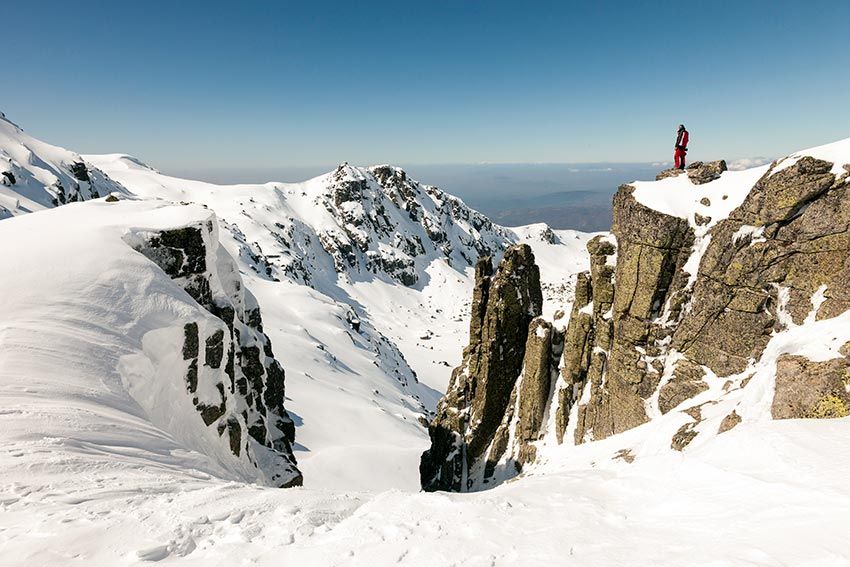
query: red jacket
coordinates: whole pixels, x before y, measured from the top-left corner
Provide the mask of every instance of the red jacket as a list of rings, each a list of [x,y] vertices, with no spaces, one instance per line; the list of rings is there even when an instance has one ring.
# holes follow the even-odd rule
[[[679,131],[677,137],[675,147],[678,149],[686,150],[687,148],[689,137],[688,130],[684,129]]]

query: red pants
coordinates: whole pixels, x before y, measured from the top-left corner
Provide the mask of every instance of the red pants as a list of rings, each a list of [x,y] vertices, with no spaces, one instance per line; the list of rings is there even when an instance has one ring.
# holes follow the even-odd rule
[[[674,154],[675,168],[680,169],[685,169],[685,162],[686,150],[678,148],[676,148]]]

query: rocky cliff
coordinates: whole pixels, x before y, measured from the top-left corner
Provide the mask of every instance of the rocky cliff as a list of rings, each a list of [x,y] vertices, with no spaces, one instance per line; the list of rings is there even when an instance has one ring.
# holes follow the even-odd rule
[[[747,369],[760,359],[772,337],[791,326],[803,324],[807,317],[818,319],[838,316],[849,308],[847,291],[850,209],[847,203],[847,175],[836,175],[833,163],[806,156],[783,168],[778,162],[768,168],[725,219],[713,220],[698,210],[711,208],[711,199],[728,200],[730,195],[708,190],[691,216],[683,218],[649,208],[636,199],[634,186],[622,186],[615,197],[613,233],[618,243],[611,322],[595,320],[588,326],[602,371],[588,371],[586,378],[564,365],[572,381],[589,395],[577,404],[575,443],[608,437],[682,406],[710,387],[710,381],[734,376],[744,383]],[[809,414],[822,401],[813,400],[809,407],[793,412],[796,418]],[[590,274],[591,288],[600,283],[607,289],[610,280]],[[786,386],[780,379],[775,399],[782,399]],[[566,344],[569,352],[582,349],[580,342]],[[706,163],[707,176],[722,168]],[[825,394],[847,397],[839,387]],[[836,380],[828,372],[821,375],[824,382]],[[580,313],[570,326],[583,324]]]
[[[463,363],[453,371],[447,394],[439,403],[436,416],[429,425],[432,447],[422,455],[420,467],[422,486],[427,490],[468,490],[488,481],[493,475],[499,458],[506,448],[505,415],[516,403],[516,381],[523,369],[529,325],[541,312],[542,304],[539,270],[529,245],[520,245],[509,248],[494,274],[490,256],[482,257],[476,264],[469,344],[464,350]]]
[[[656,182],[622,185],[615,196],[612,235],[596,237],[587,244],[592,269],[576,277],[575,296],[568,322],[535,320],[523,337],[515,327],[492,326],[495,336],[481,334],[474,311],[470,345],[431,428],[432,448],[423,455],[421,472],[424,489],[469,490],[515,474],[547,444],[577,444],[606,438],[667,415],[676,415],[666,446],[681,451],[701,435],[710,437],[751,419],[801,417],[836,417],[850,414],[850,328],[843,322],[850,310],[850,164],[850,142],[807,151],[746,172],[727,172],[725,162],[697,163],[685,172],[663,171]],[[521,365],[502,364],[498,387],[468,359],[471,352],[492,352],[492,345],[507,343],[525,356]],[[479,266],[476,306],[489,306],[487,262]],[[816,322],[833,320],[826,333],[814,343],[804,337]],[[494,391],[499,403],[488,402]]]
[[[205,427],[215,430],[221,441],[237,460],[243,460],[255,468],[262,481],[278,487],[300,486],[303,478],[297,467],[292,448],[295,436],[295,425],[285,408],[285,372],[273,353],[271,342],[264,333],[260,308],[253,296],[243,285],[237,269],[228,255],[219,248],[216,224],[213,219],[197,225],[154,232],[130,232],[125,238],[136,250],[154,262],[212,316],[184,324],[181,350],[185,373],[185,390]]]

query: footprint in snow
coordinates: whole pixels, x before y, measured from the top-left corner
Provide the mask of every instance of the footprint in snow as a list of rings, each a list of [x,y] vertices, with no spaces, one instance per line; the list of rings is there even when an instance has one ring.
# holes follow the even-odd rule
[[[169,546],[165,545],[161,545],[137,551],[136,554],[141,561],[157,562],[164,559],[170,555]]]

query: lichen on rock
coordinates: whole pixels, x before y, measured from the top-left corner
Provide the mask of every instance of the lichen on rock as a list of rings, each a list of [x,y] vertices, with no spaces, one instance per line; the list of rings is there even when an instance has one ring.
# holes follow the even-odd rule
[[[792,355],[781,355],[777,361],[774,398],[772,404],[771,411],[774,418],[779,419],[808,418],[825,418],[844,417],[850,414],[850,360],[845,356],[820,362],[811,361],[804,357]]]
[[[497,284],[507,271],[508,254],[495,275],[488,260],[477,264],[469,345],[430,426],[431,448],[423,455],[420,471],[425,490],[475,490],[515,475],[536,458],[541,438],[554,437],[557,443],[582,443],[606,438],[665,415],[675,421],[683,412],[692,418],[671,435],[670,448],[681,451],[704,432],[723,433],[752,417],[735,392],[748,387],[769,342],[782,331],[842,314],[850,309],[850,175],[836,175],[834,164],[811,157],[795,157],[791,164],[772,164],[726,216],[713,220],[712,197],[695,198],[691,212],[676,217],[639,203],[630,184],[621,186],[615,196],[612,235],[595,237],[587,243],[591,270],[576,275],[574,300],[565,330],[541,319],[525,319],[526,334],[493,313],[504,302]],[[792,353],[778,355],[771,412],[774,418],[824,418],[850,416],[850,342],[834,359],[816,362]],[[686,174],[693,185],[710,184],[725,173],[726,163],[694,163],[685,171],[662,172],[658,178]],[[710,411],[711,428],[703,426],[702,410],[728,397],[734,403],[724,406],[726,414]],[[502,344],[521,356],[503,360],[493,354],[492,344]],[[730,197],[726,189],[716,197],[721,203]]]
[[[693,231],[686,220],[664,214],[644,206],[633,198],[633,187],[624,184],[615,196],[613,233],[617,243],[616,267],[591,275],[594,299],[599,295],[611,312],[600,314],[595,304],[592,328],[594,347],[585,381],[579,383],[579,388],[589,387],[589,399],[578,407],[575,443],[604,438],[639,425],[647,420],[645,402],[654,392],[660,379],[659,370],[647,362],[647,357],[659,356],[671,332],[666,321],[677,316],[683,300],[675,298],[685,292],[687,278],[682,269],[693,244]],[[592,266],[601,265],[601,261],[589,245]]]

